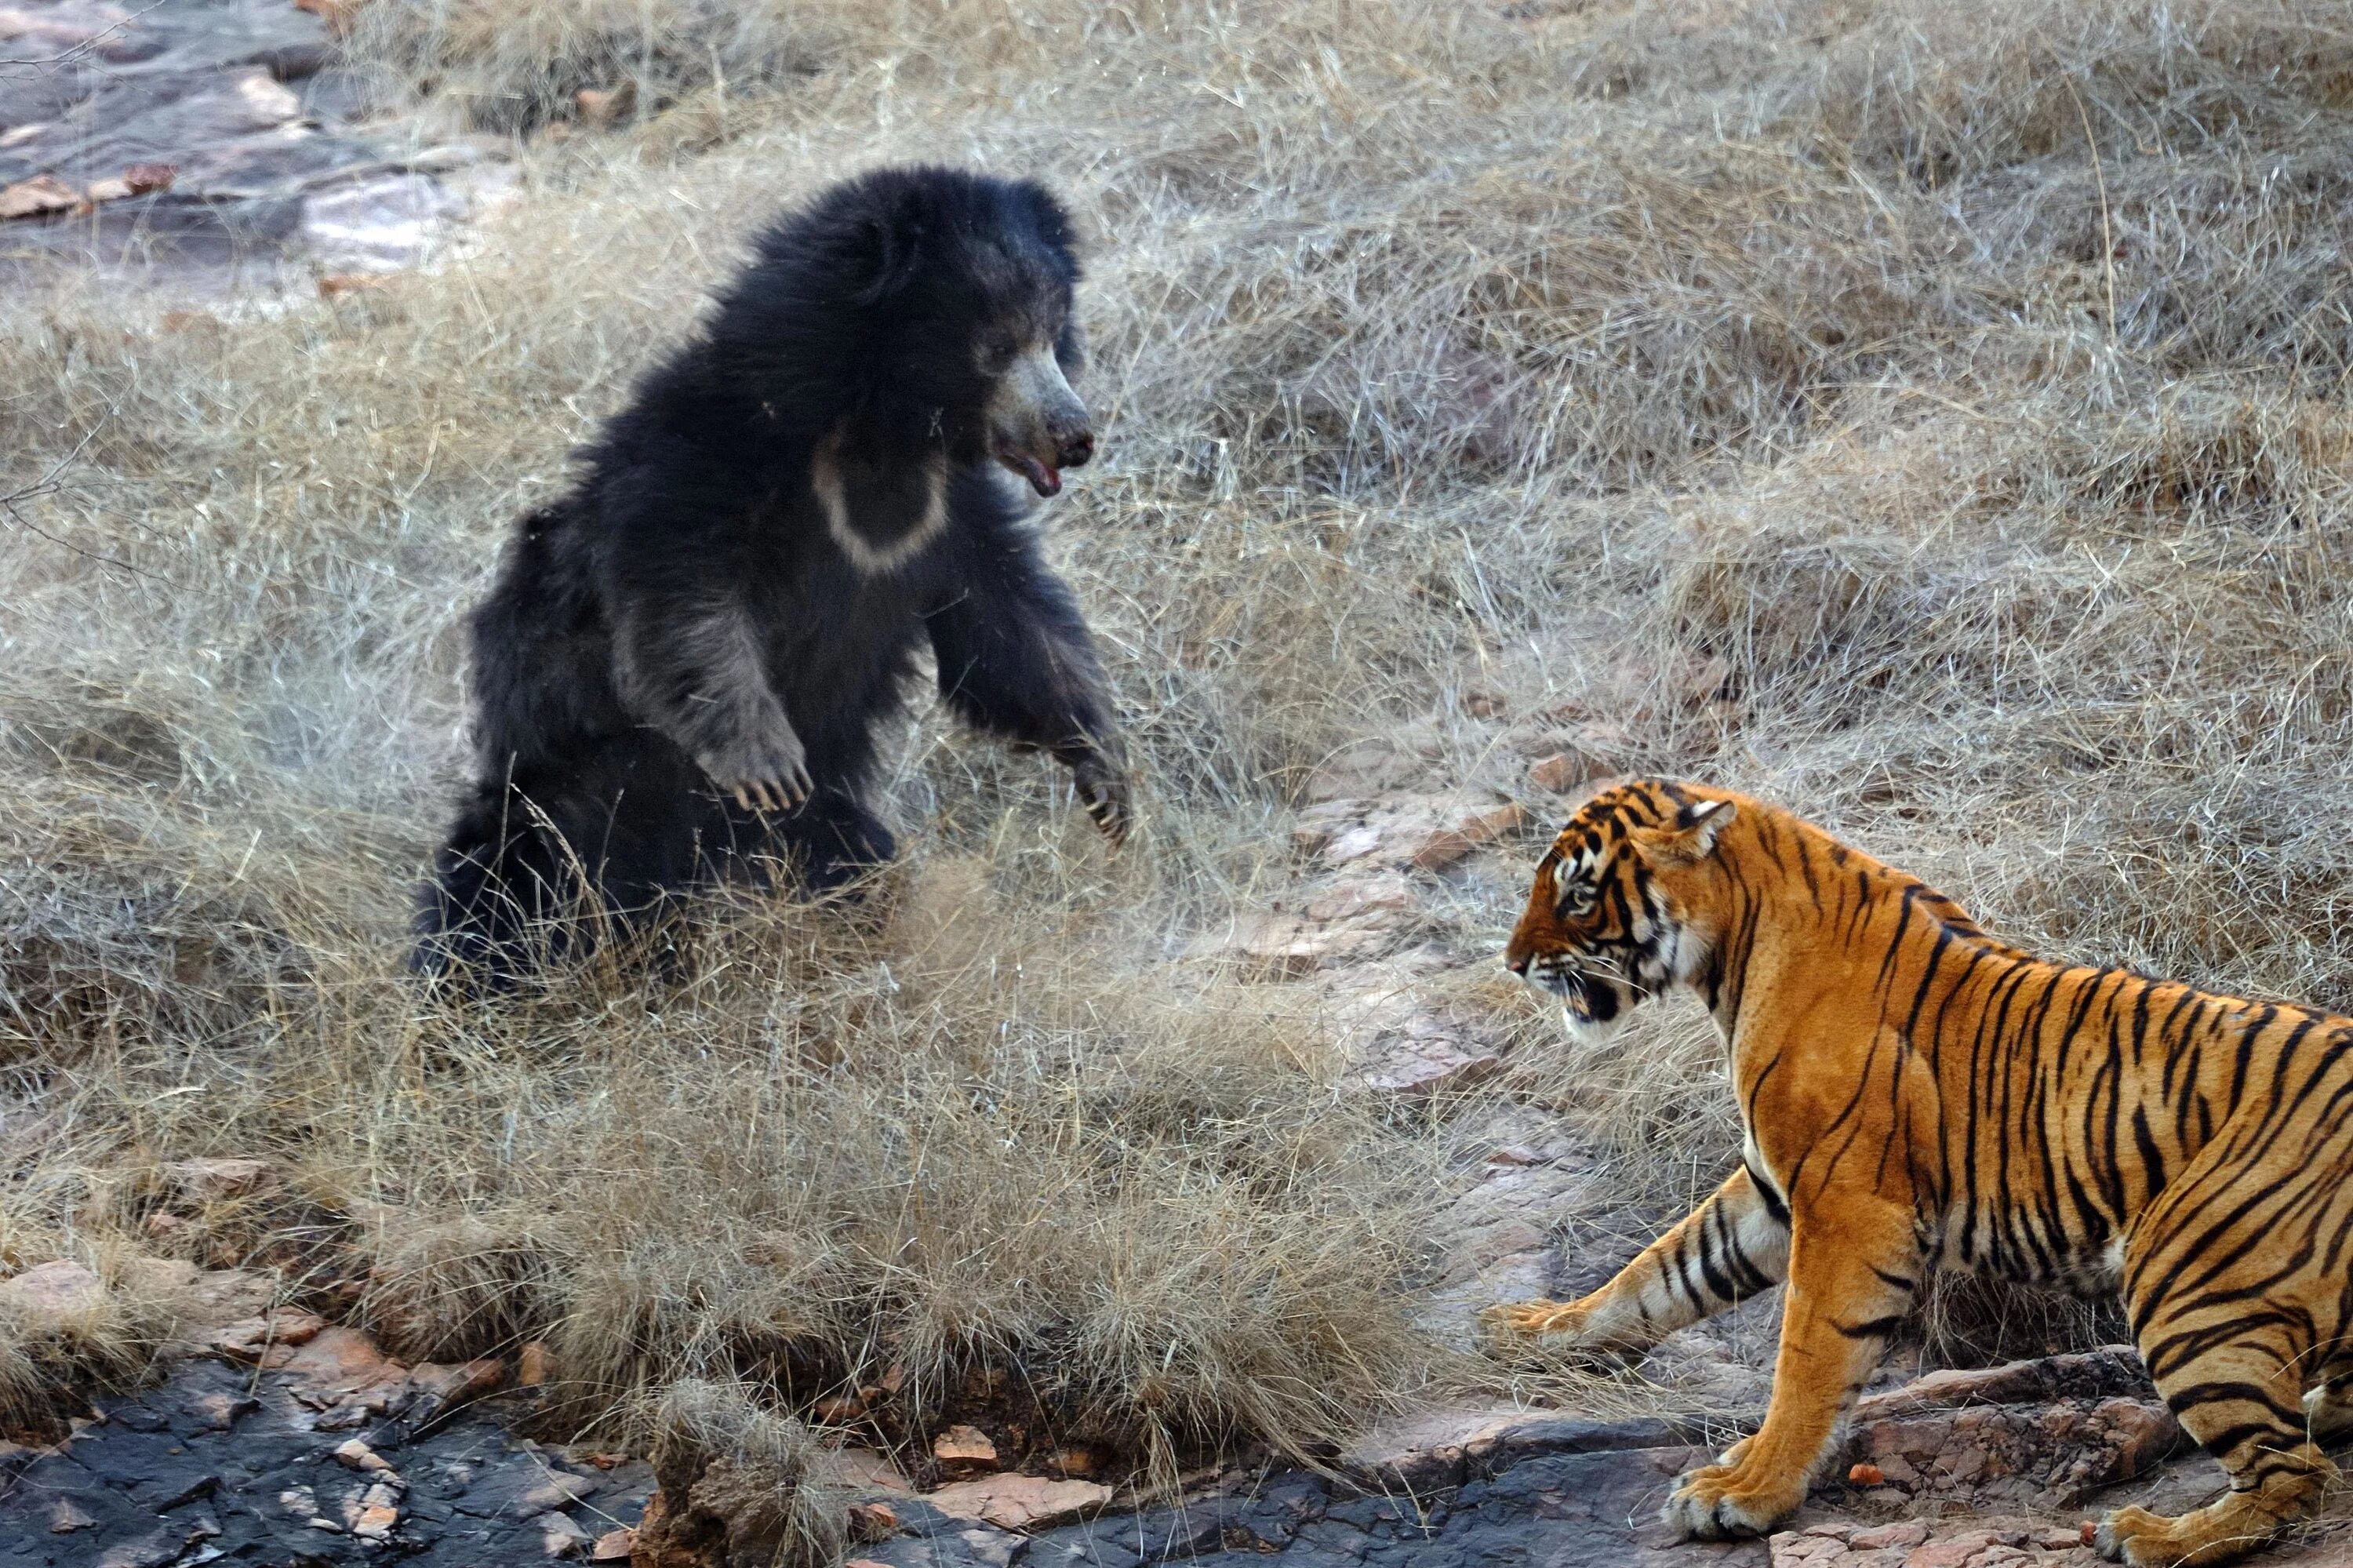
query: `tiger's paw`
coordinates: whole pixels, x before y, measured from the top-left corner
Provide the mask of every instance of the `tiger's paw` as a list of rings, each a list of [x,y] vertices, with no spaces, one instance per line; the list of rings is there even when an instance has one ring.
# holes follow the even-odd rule
[[[1481,1314],[1481,1320],[1496,1338],[1506,1341],[1524,1340],[1543,1336],[1575,1334],[1583,1325],[1587,1313],[1575,1304],[1538,1299],[1514,1303],[1504,1303],[1489,1308]]]
[[[2094,1533],[2093,1542],[2094,1551],[2105,1560],[2116,1563],[2130,1563],[2140,1568],[2150,1561],[2147,1556],[2134,1553],[2134,1543],[2143,1538],[2153,1526],[2161,1531],[2168,1521],[2136,1506],[2113,1510],[2102,1519]]]
[[[1803,1499],[1803,1487],[1753,1483],[1736,1464],[1716,1464],[1683,1474],[1662,1510],[1662,1519],[1683,1539],[1715,1540],[1763,1536],[1798,1510]]]
[[[2120,1508],[2105,1516],[2094,1532],[2093,1547],[2104,1559],[2137,1568],[2199,1568],[2227,1562],[2257,1550],[2276,1533],[2284,1520],[2261,1508],[2261,1501],[2249,1493],[2231,1492],[2214,1503],[2176,1518],[2164,1517],[2137,1506]]]

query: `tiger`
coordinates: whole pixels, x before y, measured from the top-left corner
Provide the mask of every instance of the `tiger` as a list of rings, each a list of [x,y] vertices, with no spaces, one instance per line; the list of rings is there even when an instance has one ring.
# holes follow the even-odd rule
[[[2171,1518],[2132,1505],[2106,1513],[2093,1542],[2105,1559],[2151,1568],[2213,1563],[2254,1549],[2313,1510],[2337,1472],[2323,1446],[2353,1425],[2353,1021],[2308,1007],[2240,999],[2116,969],[2052,963],[1989,936],[1949,897],[1765,801],[1694,783],[1649,778],[1609,785],[1578,808],[1542,859],[1504,958],[1510,969],[1556,999],[1574,1034],[1601,1039],[1651,996],[1696,993],[1727,1043],[1743,1138],[1740,1162],[1712,1195],[1599,1289],[1575,1301],[1528,1300],[1487,1310],[1499,1351],[1535,1340],[1581,1351],[1631,1353],[1776,1284],[1787,1285],[1771,1398],[1759,1430],[1677,1480],[1662,1512],[1684,1539],[1762,1534],[1797,1510],[1845,1412],[1936,1269],[2118,1295],[2148,1374],[2186,1432],[2223,1467],[2230,1488],[2211,1503]]]

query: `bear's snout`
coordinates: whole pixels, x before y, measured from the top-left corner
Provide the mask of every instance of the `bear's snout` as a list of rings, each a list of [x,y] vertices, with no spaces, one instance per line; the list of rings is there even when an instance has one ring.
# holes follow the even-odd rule
[[[1065,378],[1050,347],[1040,344],[1015,360],[1001,376],[989,401],[988,420],[991,454],[999,461],[1026,479],[1039,496],[1054,496],[1060,488],[1060,470],[1082,465],[1093,456],[1094,442],[1089,413]]]

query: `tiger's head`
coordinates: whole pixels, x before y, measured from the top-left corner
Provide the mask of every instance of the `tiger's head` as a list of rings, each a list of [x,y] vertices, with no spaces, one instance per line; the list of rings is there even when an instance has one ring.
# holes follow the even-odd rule
[[[1599,1040],[1615,1030],[1634,1005],[1657,992],[1691,982],[1706,961],[1714,933],[1704,921],[1705,884],[1720,837],[1738,815],[1738,798],[1723,791],[1664,780],[1638,780],[1607,787],[1577,810],[1536,867],[1529,898],[1507,946],[1504,961],[1513,971],[1559,998],[1572,1034]]]

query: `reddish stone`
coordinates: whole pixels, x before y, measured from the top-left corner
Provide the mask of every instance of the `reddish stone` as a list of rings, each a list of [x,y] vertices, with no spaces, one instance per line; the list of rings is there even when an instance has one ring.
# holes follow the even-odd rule
[[[877,1501],[850,1504],[847,1515],[847,1527],[852,1540],[868,1543],[875,1543],[887,1540],[900,1529],[898,1513],[887,1503]]]
[[[1562,752],[1541,758],[1530,767],[1528,775],[1531,784],[1553,793],[1566,793],[1584,781],[1588,775],[1583,758],[1571,753]]]
[[[923,1500],[952,1517],[976,1520],[1008,1530],[1028,1530],[1050,1527],[1090,1513],[1109,1500],[1113,1494],[1111,1488],[1083,1480],[1055,1480],[1018,1475],[999,1475],[951,1484],[925,1495]]]
[[[995,1469],[998,1462],[997,1451],[993,1442],[987,1435],[969,1425],[955,1425],[940,1434],[934,1440],[933,1446],[934,1458],[953,1472]]]
[[[106,1296],[99,1275],[77,1263],[61,1259],[37,1266],[0,1283],[0,1305],[14,1308],[37,1326],[52,1323],[97,1308]]]
[[[1927,1523],[1917,1521],[1900,1521],[1856,1531],[1848,1539],[1849,1546],[1857,1551],[1915,1546],[1925,1542],[1931,1532]]]
[[[552,1361],[548,1348],[543,1341],[533,1340],[524,1344],[519,1352],[516,1383],[522,1387],[540,1386],[549,1381],[552,1372]]]

